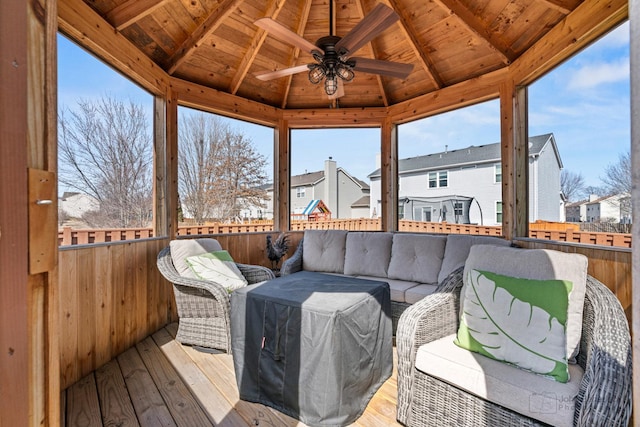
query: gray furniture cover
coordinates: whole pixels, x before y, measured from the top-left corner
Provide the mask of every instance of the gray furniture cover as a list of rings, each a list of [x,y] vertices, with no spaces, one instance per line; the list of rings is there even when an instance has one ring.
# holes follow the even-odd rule
[[[389,285],[381,282],[305,271],[236,290],[231,297],[231,325],[232,351],[237,382],[241,399],[268,405],[311,426],[341,426],[351,423],[361,415],[371,398],[392,372],[392,333]]]

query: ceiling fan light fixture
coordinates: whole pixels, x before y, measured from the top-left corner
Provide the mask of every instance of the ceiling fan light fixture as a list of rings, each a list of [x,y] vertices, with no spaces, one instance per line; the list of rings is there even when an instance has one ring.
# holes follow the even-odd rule
[[[314,84],[318,84],[322,81],[326,74],[326,71],[322,65],[318,64],[310,64],[309,66],[309,70],[308,77],[310,82]]]
[[[335,94],[338,88],[338,85],[337,78],[335,75],[331,77],[327,76],[326,80],[325,81],[325,90],[326,94],[330,96]]]
[[[353,71],[351,67],[343,63],[339,63],[337,67],[336,68],[336,75],[345,81],[351,81],[355,77],[355,73]]]

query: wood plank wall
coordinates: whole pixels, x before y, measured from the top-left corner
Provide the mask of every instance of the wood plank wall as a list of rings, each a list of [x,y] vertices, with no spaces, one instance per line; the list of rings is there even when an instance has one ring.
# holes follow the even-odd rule
[[[628,321],[631,322],[632,306],[632,254],[630,249],[613,249],[593,246],[591,245],[577,245],[558,243],[554,243],[545,241],[524,239],[517,239],[517,245],[527,248],[550,249],[572,253],[579,253],[588,257],[588,274],[599,280],[609,288],[618,298],[625,312]]]
[[[59,254],[61,388],[67,387],[167,324],[177,319],[171,285],[163,279],[156,267],[156,254],[169,243],[167,239],[150,239],[136,241],[60,249]],[[631,251],[627,249],[614,249],[546,242],[529,239],[518,239],[518,245],[529,248],[545,248],[585,254],[589,259],[589,273],[604,283],[617,295],[629,319],[631,319]],[[216,238],[237,262],[260,265],[272,267],[266,255],[266,235],[275,233],[222,234],[205,236]],[[303,235],[302,231],[291,231],[289,255],[293,254]]]
[[[156,258],[159,251],[168,244],[166,239],[151,239],[146,240],[100,245],[92,245],[59,251],[60,339],[61,390],[66,388],[165,325],[177,319],[171,285],[161,276],[156,266]]]

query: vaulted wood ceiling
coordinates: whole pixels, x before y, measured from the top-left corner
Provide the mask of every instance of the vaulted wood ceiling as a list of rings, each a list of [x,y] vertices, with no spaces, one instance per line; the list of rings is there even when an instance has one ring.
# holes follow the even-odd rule
[[[311,85],[305,72],[265,82],[256,78],[254,74],[315,62],[310,54],[277,39],[254,24],[257,19],[268,16],[312,43],[330,32],[329,1],[334,1],[335,34],[342,37],[380,2],[396,10],[400,19],[356,52],[357,56],[413,64],[413,70],[405,80],[356,71],[355,80],[345,84],[345,94],[338,101],[340,107],[382,107],[394,105],[508,66],[578,6],[582,0],[248,0],[83,0],[154,62],[172,76],[272,106],[288,109],[329,107],[336,102],[329,100],[322,85]]]

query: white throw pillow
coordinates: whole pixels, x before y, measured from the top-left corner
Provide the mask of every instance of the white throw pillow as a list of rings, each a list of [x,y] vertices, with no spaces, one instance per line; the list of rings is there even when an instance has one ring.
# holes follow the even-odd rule
[[[489,245],[475,245],[470,250],[469,256],[465,264],[464,273],[465,280],[461,294],[460,304],[462,309],[464,304],[466,280],[470,271],[475,270],[489,271],[493,273],[534,280],[566,280],[571,282],[573,286],[569,299],[568,319],[566,327],[567,340],[566,347],[568,360],[573,363],[578,352],[582,329],[582,317],[586,287],[588,259],[583,255],[544,249],[527,249]]]
[[[222,250],[193,256],[186,258],[187,263],[198,278],[218,283],[226,288],[230,293],[235,290],[246,286],[248,283],[227,251]]]
[[[222,248],[218,241],[212,238],[201,238],[197,239],[188,239],[172,240],[170,243],[170,248],[171,256],[174,266],[179,274],[182,276],[192,278],[197,278],[187,263],[185,258],[192,256],[204,254],[204,253],[222,250]]]

